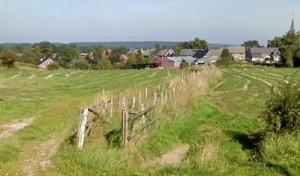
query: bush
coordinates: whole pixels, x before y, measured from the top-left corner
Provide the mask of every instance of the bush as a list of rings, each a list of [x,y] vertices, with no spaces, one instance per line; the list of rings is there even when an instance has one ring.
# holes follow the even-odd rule
[[[98,67],[98,69],[105,70],[110,69],[114,68],[113,67],[110,61],[106,59],[102,59],[100,60],[99,60],[97,65]]]
[[[233,64],[234,62],[233,56],[229,51],[228,49],[223,49],[222,53],[219,60],[216,62],[217,66],[226,67],[227,67]]]
[[[283,81],[280,85],[276,87],[272,87],[270,95],[270,98],[266,101],[267,109],[261,114],[261,118],[266,122],[267,126],[267,130],[277,133],[289,132],[290,133],[300,129],[300,90],[299,81],[297,85],[292,79],[288,79]]]
[[[18,57],[16,53],[10,50],[6,50],[2,52],[0,56],[0,60],[2,61],[2,65],[4,66],[8,66],[6,67],[10,68],[14,67],[14,63],[17,59]]]
[[[180,68],[183,69],[189,67],[189,63],[185,60],[181,60],[183,61],[180,63]]]
[[[73,67],[74,67],[74,69],[86,70],[89,69],[89,65],[86,61],[82,60],[81,60],[77,62],[76,62]]]
[[[49,65],[48,65],[47,69],[50,70],[58,70],[60,68],[59,64],[55,62],[56,63],[53,63]]]

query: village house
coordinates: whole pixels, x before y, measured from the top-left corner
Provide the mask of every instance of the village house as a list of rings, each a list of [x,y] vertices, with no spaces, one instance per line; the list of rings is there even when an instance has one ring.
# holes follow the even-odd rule
[[[111,57],[112,51],[111,49],[107,49],[103,51],[102,58],[105,59],[109,59]]]
[[[160,49],[162,50],[157,50],[152,53],[152,55],[159,58],[172,57],[175,52],[171,49]]]
[[[182,51],[181,49],[180,56],[188,56],[198,59],[202,58],[207,54],[208,50],[198,49],[183,49]]]
[[[147,48],[149,49],[144,49],[143,52],[144,57],[146,58],[150,57],[155,50],[155,48]]]
[[[40,60],[38,64],[38,68],[42,69],[46,69],[49,67],[47,66],[51,64],[55,62],[50,58],[46,59],[47,58],[42,59],[44,58],[40,59]]]
[[[227,48],[231,54],[232,54],[235,61],[245,61],[246,59],[246,52],[245,47],[241,46],[229,46],[231,47],[227,47]]]
[[[197,59],[194,58],[189,56],[185,56],[187,57],[168,57],[160,58],[155,62],[160,65],[159,66],[159,67],[168,68],[180,68],[180,65],[183,60],[187,61],[189,64],[190,65],[196,61]]]
[[[203,58],[197,60],[199,61],[195,62],[198,64],[210,64],[214,63],[220,58],[222,51],[223,50],[217,49],[210,49],[205,55]]]
[[[280,61],[280,57],[281,53],[279,50],[279,48],[250,48],[249,52],[250,52],[249,56],[252,57],[249,59],[253,62],[265,62],[267,60],[274,60],[274,62],[278,62]]]

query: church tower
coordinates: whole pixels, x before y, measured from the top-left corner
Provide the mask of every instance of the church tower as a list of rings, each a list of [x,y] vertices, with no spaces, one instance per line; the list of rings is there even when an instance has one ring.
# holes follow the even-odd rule
[[[294,16],[292,19],[291,28],[290,26],[290,31],[295,31],[294,22]]]

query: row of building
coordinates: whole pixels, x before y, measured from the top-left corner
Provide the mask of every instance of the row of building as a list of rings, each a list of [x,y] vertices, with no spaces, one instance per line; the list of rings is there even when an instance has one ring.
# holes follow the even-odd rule
[[[175,53],[173,49],[163,49],[157,50],[153,49],[130,49],[127,54],[123,54],[120,59],[124,61],[125,63],[128,58],[128,55],[133,54],[137,54],[141,50],[142,54],[146,57],[153,57],[157,58],[156,62],[160,67],[169,68],[175,68],[180,67],[180,63],[184,60],[189,63],[202,64],[211,64],[217,61],[220,57],[223,49],[228,49],[233,56],[234,60],[239,61],[265,62],[279,62],[281,53],[278,48],[248,48],[240,46],[230,46],[228,47],[210,47],[206,50],[200,49],[185,49],[181,50],[179,56],[174,56]],[[54,62],[54,61],[50,59],[41,60],[39,64],[39,68],[47,68],[47,64],[48,65]],[[81,53],[78,58],[73,59],[70,64],[73,64],[81,60],[86,58],[88,54],[86,53]],[[103,53],[102,59],[103,58],[108,60],[112,51],[111,49],[106,49]]]
[[[217,61],[220,57],[222,53],[223,49],[228,49],[231,54],[232,54],[235,61],[246,61],[266,63],[271,63],[271,62],[275,63],[280,61],[280,57],[281,53],[279,48],[248,48],[240,46],[231,46],[227,47],[211,47],[207,50],[195,49],[184,49],[180,52],[179,56],[174,57],[174,51],[171,49],[164,49],[157,51],[154,50],[149,56],[153,56],[159,58],[156,63],[159,63],[160,67],[169,68],[175,68],[179,67],[182,60],[189,62],[187,63],[206,64],[211,64]],[[149,49],[141,51],[146,56],[148,56]],[[137,52],[137,50],[131,50],[132,53]]]

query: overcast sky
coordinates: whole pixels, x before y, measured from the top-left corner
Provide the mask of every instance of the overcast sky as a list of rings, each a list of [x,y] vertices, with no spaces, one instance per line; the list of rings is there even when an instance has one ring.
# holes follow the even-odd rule
[[[46,40],[52,42],[83,42],[126,41],[184,41],[191,40],[197,37],[205,39],[210,43],[217,43],[240,44],[247,40],[257,39],[262,44],[266,44],[267,40],[274,38],[272,37],[282,35],[288,31],[290,27],[293,13],[294,13],[295,25],[296,30],[300,30],[300,0],[0,0],[0,43],[9,42],[37,42]]]

